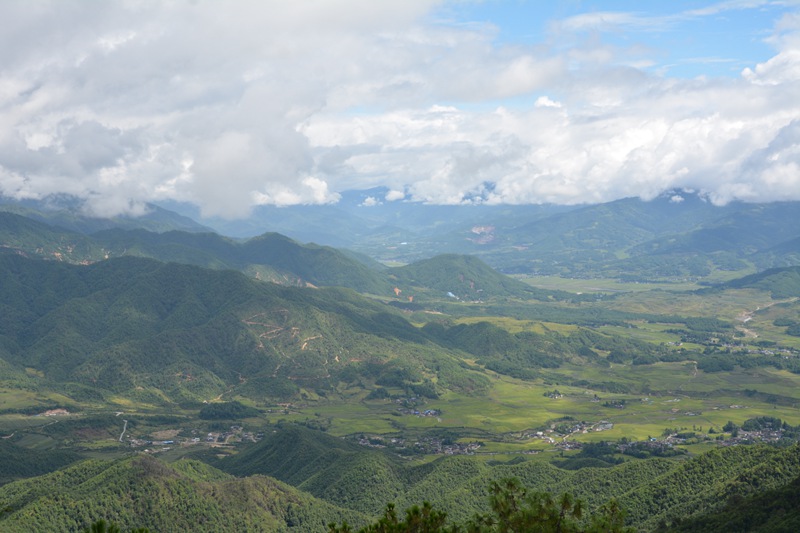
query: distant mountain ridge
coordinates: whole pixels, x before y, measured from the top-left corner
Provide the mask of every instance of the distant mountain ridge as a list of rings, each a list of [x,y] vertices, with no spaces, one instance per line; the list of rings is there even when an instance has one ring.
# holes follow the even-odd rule
[[[33,257],[85,264],[113,257],[132,256],[145,257],[170,262],[177,262],[218,269],[232,269],[244,271],[259,278],[292,285],[310,284],[348,287],[363,292],[390,295],[389,281],[379,274],[380,267],[371,268],[364,264],[370,261],[328,247],[300,244],[279,234],[266,234],[242,243],[211,233],[172,231],[157,233],[141,229],[132,230],[110,229],[87,235],[48,225],[16,214],[0,212],[0,247]]]
[[[301,244],[283,235],[268,233],[242,242],[213,233],[171,231],[156,233],[142,229],[126,230],[116,228],[86,235],[54,227],[14,214],[0,212],[0,247],[29,256],[85,264],[114,257],[133,256],[219,269],[238,270],[258,279],[288,285],[339,286],[386,298],[397,297],[404,291],[403,302],[410,296],[431,293],[444,299],[448,292],[459,298],[482,299],[510,296],[543,299],[554,297],[569,298],[569,294],[535,289],[495,271],[477,258],[452,254],[426,260],[418,264],[389,269],[365,256],[314,244]]]
[[[800,259],[797,242],[800,237],[800,228],[794,222],[800,218],[800,202],[777,202],[769,204],[732,203],[717,207],[698,194],[672,190],[650,201],[628,198],[602,204],[570,206],[532,205],[502,205],[437,206],[404,200],[385,202],[386,189],[344,192],[339,203],[330,206],[258,207],[250,219],[239,224],[220,221],[206,221],[220,231],[244,236],[266,227],[305,241],[350,248],[383,261],[410,263],[444,253],[475,255],[502,272],[599,277],[632,277],[633,272],[642,279],[667,279],[705,276],[715,269],[740,270],[752,265],[759,269],[797,264]]]
[[[94,218],[92,231],[109,228],[201,232],[212,224],[221,233],[251,238],[276,232],[312,245],[344,247],[360,254],[360,263],[365,256],[386,264],[408,264],[445,254],[476,256],[500,272],[533,275],[615,278],[627,281],[652,281],[669,282],[704,278],[717,271],[750,271],[800,264],[800,227],[794,222],[800,218],[800,202],[776,202],[768,204],[732,203],[717,207],[698,194],[675,190],[648,201],[630,197],[602,204],[573,206],[532,205],[519,206],[499,205],[437,206],[404,200],[386,202],[387,190],[348,191],[338,204],[319,206],[257,207],[250,218],[239,222],[203,219],[207,227],[191,222],[185,214],[200,215],[199,211],[180,204],[167,204],[183,211],[183,215],[155,208],[150,216],[164,222],[154,226],[152,220],[120,217],[103,221]],[[46,215],[17,204],[16,211],[47,221]],[[63,223],[55,219],[48,221],[85,232],[88,226]],[[274,275],[268,268],[261,275]],[[286,273],[278,271],[276,279]]]
[[[362,262],[333,248],[311,244],[303,245],[282,235],[271,233],[240,242],[212,233],[190,233],[173,231],[159,234],[141,230],[126,231],[117,229],[93,234],[93,239],[102,245],[112,256],[133,255],[218,269],[223,268],[239,270],[267,280],[294,285],[309,283],[315,285],[349,287],[360,292],[389,295],[389,284],[377,269],[368,267]]]
[[[111,228],[134,229],[139,228],[157,232],[176,230],[194,232],[205,232],[212,231],[209,227],[201,225],[192,219],[153,204],[146,204],[144,214],[137,216],[129,216],[123,215],[111,217],[91,216],[82,210],[82,201],[68,196],[59,196],[36,200],[14,201],[0,196],[0,211],[17,214],[57,227],[85,234]]]

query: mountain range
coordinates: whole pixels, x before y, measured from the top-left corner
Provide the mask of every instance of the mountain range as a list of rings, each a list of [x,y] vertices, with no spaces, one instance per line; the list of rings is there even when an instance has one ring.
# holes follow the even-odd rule
[[[330,522],[368,523],[390,500],[403,507],[429,500],[459,522],[487,509],[489,482],[515,477],[533,490],[574,493],[593,511],[613,497],[628,511],[628,523],[645,530],[723,530],[746,522],[752,530],[792,530],[800,520],[792,506],[800,468],[795,428],[785,422],[773,445],[713,447],[714,440],[736,443],[723,418],[741,412],[794,417],[799,285],[800,203],[712,206],[695,195],[676,194],[646,202],[633,198],[596,206],[470,206],[467,211],[402,202],[380,203],[380,190],[346,194],[339,206],[257,209],[251,229],[267,211],[274,218],[255,235],[224,236],[184,216],[153,205],[147,217],[104,219],[84,216],[71,202],[6,204],[0,215],[0,530],[79,530],[101,517],[129,527],[215,530],[320,531]],[[634,460],[617,450],[599,458],[568,447],[575,435],[587,448],[606,445],[598,428],[608,422],[664,433],[662,454]],[[632,291],[599,290],[584,294],[535,288],[519,279],[534,274],[558,274],[566,287],[570,277],[611,277]],[[262,434],[234,445],[219,433],[253,423]],[[419,457],[434,440],[442,450],[447,442],[466,454],[455,457]],[[491,439],[491,451],[478,458],[469,455],[479,439]],[[48,410],[78,412],[48,421],[30,415]],[[638,295],[638,285],[623,281],[656,281],[658,289]],[[691,458],[678,446],[694,440],[703,452]],[[127,447],[148,439],[164,443],[160,450]],[[171,451],[166,438],[151,435],[179,433],[182,444]],[[561,451],[548,457],[539,446],[547,439]],[[695,281],[670,292],[659,288],[687,278]],[[275,231],[293,225],[300,231],[289,237]],[[330,246],[348,240],[350,250]],[[197,444],[207,432],[210,445]]]
[[[239,221],[207,219],[191,206],[173,203],[153,207],[144,218],[94,219],[81,214],[74,205],[61,198],[60,209],[47,208],[55,202],[7,203],[0,208],[86,234],[109,228],[207,232],[209,228],[238,239],[250,239],[272,231],[303,242],[352,250],[380,262],[411,263],[445,253],[477,256],[494,268],[507,273],[566,275],[574,277],[614,277],[637,281],[703,278],[716,271],[753,271],[796,264],[800,256],[800,230],[793,222],[800,219],[800,202],[777,202],[769,204],[732,203],[719,207],[693,192],[672,191],[647,202],[633,197],[597,205],[557,206],[551,205],[499,206],[485,205],[439,206],[407,201],[385,202],[386,189],[345,192],[338,204],[318,206],[256,207],[249,218]]]

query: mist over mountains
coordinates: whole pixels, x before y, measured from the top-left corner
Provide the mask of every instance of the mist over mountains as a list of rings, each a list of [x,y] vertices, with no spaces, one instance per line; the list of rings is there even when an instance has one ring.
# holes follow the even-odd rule
[[[737,271],[750,264],[760,269],[794,264],[798,257],[800,233],[793,221],[800,219],[800,202],[779,202],[760,204],[736,202],[717,207],[698,194],[674,191],[647,202],[634,197],[603,204],[579,206],[534,205],[481,205],[443,206],[404,201],[374,200],[387,197],[388,189],[375,189],[345,193],[337,204],[255,208],[251,216],[238,222],[219,219],[191,219],[200,213],[186,204],[164,204],[176,212],[154,206],[145,218],[99,219],[83,216],[74,204],[54,208],[46,203],[4,204],[1,209],[86,234],[109,228],[207,232],[209,228],[236,239],[248,239],[273,231],[300,242],[349,249],[381,262],[405,264],[444,253],[467,254],[481,258],[492,267],[506,273],[649,279],[702,278],[715,269]]]

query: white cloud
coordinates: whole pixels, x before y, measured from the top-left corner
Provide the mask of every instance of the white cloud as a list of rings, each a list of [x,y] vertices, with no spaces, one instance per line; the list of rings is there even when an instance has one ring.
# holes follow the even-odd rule
[[[405,192],[396,190],[391,190],[385,194],[385,200],[391,202],[405,199],[406,195]]]
[[[372,196],[367,196],[360,205],[366,207],[372,207],[383,204],[379,200]]]
[[[558,108],[562,107],[562,104],[553,100],[546,96],[541,96],[535,101],[534,106],[537,107],[545,107]]]
[[[528,46],[496,44],[497,29],[487,25],[446,26],[426,19],[439,2],[432,0],[381,1],[359,0],[292,2],[281,1],[88,3],[78,0],[9,1],[0,5],[0,193],[19,198],[41,198],[57,192],[81,196],[93,213],[140,213],[147,201],[170,199],[197,203],[205,215],[246,216],[255,204],[332,203],[345,188],[389,187],[384,202],[408,199],[447,203],[595,202],[633,195],[649,198],[674,187],[699,190],[715,201],[800,199],[797,122],[800,118],[800,18],[791,12],[778,21],[769,42],[775,47],[775,56],[744,70],[739,79],[675,79],[647,73],[653,51],[637,45],[626,48],[568,34],[635,28],[665,29],[683,19],[760,6],[765,2],[722,2],[700,10],[659,17],[613,12],[585,14],[552,23],[564,40]]]

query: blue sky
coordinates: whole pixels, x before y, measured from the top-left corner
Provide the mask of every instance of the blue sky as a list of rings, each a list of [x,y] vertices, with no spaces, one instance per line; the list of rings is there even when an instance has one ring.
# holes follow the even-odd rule
[[[651,69],[662,74],[680,77],[713,76],[738,76],[742,69],[767,59],[774,54],[775,48],[766,41],[772,33],[775,21],[797,9],[798,2],[744,1],[740,2],[656,1],[574,1],[489,0],[481,2],[463,2],[446,4],[432,14],[431,19],[446,24],[490,24],[496,28],[497,44],[535,46],[542,43],[559,39],[558,25],[567,20],[594,15],[601,19],[603,14],[627,14],[630,20],[588,26],[570,38],[577,39],[597,38],[621,48],[641,46],[654,63]]]
[[[255,205],[335,203],[341,191],[385,186],[391,192],[371,203],[398,201],[438,203],[597,203],[632,196],[649,199],[670,190],[692,190],[714,202],[800,200],[800,0],[657,1],[281,0],[87,2],[83,0],[0,1],[0,195],[15,198],[45,198],[53,193],[82,197],[87,211],[98,215],[145,212],[147,203],[168,200],[194,203],[208,216],[246,217]]]

